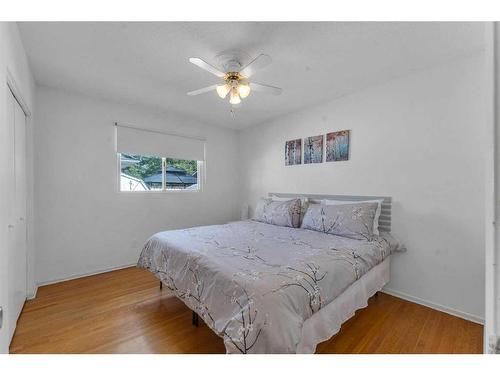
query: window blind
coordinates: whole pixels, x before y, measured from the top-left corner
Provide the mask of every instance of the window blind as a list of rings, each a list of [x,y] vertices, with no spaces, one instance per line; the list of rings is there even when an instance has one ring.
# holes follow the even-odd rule
[[[201,139],[178,135],[163,133],[158,131],[146,130],[118,124],[115,124],[116,130],[116,152],[121,153],[125,153],[165,157],[180,159],[203,161],[205,160],[205,141]]]

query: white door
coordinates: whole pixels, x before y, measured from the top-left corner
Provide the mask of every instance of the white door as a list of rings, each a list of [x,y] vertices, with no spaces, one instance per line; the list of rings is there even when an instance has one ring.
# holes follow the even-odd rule
[[[13,95],[9,92],[10,103],[8,103],[12,110],[10,128],[9,132],[11,149],[9,151],[10,178],[8,179],[9,187],[9,195],[8,254],[8,304],[7,319],[9,326],[9,340],[13,335],[17,321],[24,304],[26,297],[27,259],[26,203],[26,117],[21,107]]]

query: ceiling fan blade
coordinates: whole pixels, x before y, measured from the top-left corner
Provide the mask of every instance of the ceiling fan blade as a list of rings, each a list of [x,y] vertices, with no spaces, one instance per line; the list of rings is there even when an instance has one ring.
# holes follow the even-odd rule
[[[214,85],[213,85],[196,90],[188,92],[187,95],[192,96],[193,96],[209,92],[209,91],[216,90],[216,89],[218,85],[216,84]]]
[[[199,58],[189,58],[189,61],[193,64],[215,75],[220,78],[223,78],[226,74],[222,72],[213,66],[209,64],[203,60]]]
[[[258,56],[241,70],[239,73],[245,77],[248,78],[252,76],[255,72],[263,68],[271,63],[272,61],[271,57],[268,55],[262,54]]]
[[[252,91],[264,92],[267,93],[275,95],[279,95],[284,91],[280,88],[272,86],[260,84],[258,83],[250,83],[250,87]]]

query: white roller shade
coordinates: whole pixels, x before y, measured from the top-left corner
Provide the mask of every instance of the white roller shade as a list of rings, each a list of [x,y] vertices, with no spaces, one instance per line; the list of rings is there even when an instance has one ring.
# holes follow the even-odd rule
[[[166,157],[191,160],[204,161],[205,149],[205,140],[194,138],[135,128],[117,124],[116,127],[116,144],[118,153],[125,153]]]

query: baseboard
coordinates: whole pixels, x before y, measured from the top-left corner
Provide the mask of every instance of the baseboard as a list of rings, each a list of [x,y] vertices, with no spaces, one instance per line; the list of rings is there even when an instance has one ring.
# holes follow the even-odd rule
[[[459,317],[472,322],[484,325],[484,318],[468,313],[448,307],[429,301],[398,291],[388,288],[383,288],[382,292],[396,297],[428,307],[451,315]]]
[[[455,316],[480,324],[484,325],[484,318],[468,313],[448,307],[423,299],[398,291],[389,288],[385,288],[381,291],[390,295],[434,309]],[[35,287],[34,293],[30,296],[28,296],[28,299],[32,299],[36,297],[38,287],[76,279],[108,272],[109,272],[134,266],[137,264],[135,263],[121,265],[116,267],[108,268],[81,274],[77,274],[59,279],[55,279],[39,283]]]
[[[27,295],[27,300],[31,300],[36,298],[36,296],[38,289],[38,285],[35,285],[33,290]]]
[[[137,263],[135,262],[118,266],[99,270],[86,273],[78,274],[76,274],[69,276],[63,278],[50,280],[38,283],[36,288],[43,286],[54,284],[61,282],[72,280],[84,277],[91,276],[99,274],[113,271],[131,267],[136,265]]]

